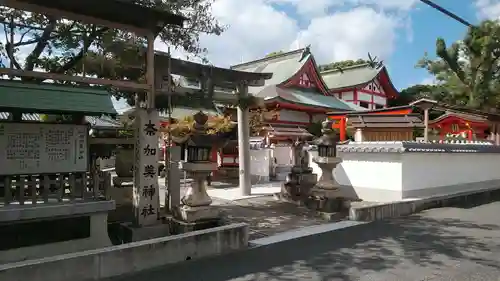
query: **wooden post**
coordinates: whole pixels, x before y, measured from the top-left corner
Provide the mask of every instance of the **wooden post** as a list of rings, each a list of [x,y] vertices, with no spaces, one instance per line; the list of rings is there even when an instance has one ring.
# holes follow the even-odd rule
[[[245,196],[251,195],[251,186],[250,155],[249,136],[250,132],[249,123],[249,110],[247,105],[239,105],[237,109],[238,132],[238,136],[239,170],[239,185],[241,194]],[[238,94],[240,98],[244,99],[248,98],[248,87],[246,83],[241,83],[243,84],[238,85]]]
[[[180,201],[181,195],[180,182],[180,178],[181,172],[179,168],[179,164],[181,157],[181,147],[177,146],[172,146],[165,149],[168,149],[170,158],[167,160],[170,161],[169,168],[167,172],[168,183],[167,184],[168,192],[168,196],[165,197],[166,202],[165,207],[168,207],[171,212],[180,206],[181,202]]]
[[[429,125],[429,108],[425,108],[424,111],[424,142],[427,143],[428,143]]]

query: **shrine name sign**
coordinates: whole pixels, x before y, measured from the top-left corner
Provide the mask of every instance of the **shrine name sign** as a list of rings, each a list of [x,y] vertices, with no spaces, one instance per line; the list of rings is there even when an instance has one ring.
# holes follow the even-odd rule
[[[88,148],[87,144],[88,130],[87,125],[61,124],[31,123],[12,123],[0,123],[0,175],[35,174],[82,172],[87,171],[88,163]]]

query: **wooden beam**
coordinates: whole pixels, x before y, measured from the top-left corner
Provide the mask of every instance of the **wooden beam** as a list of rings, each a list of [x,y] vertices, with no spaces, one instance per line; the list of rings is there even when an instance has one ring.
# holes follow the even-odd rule
[[[27,3],[15,0],[3,0],[2,5],[10,7],[16,9],[48,15],[56,17],[60,17],[68,19],[75,20],[83,22],[90,24],[95,24],[107,27],[112,28],[123,30],[127,30],[141,36],[148,36],[146,35],[152,31],[145,29],[138,28],[130,25],[126,25],[118,23],[92,17],[55,9],[45,7],[37,5]]]
[[[118,145],[131,144],[135,144],[135,139],[133,138],[125,138],[127,139],[121,138],[100,138],[98,137],[94,138],[92,137],[88,139],[90,145],[91,144],[99,144]]]
[[[120,89],[143,90],[148,90],[149,88],[147,84],[143,84],[127,81],[122,81],[106,79],[85,77],[77,76],[72,76],[60,74],[42,72],[32,71],[27,71],[15,69],[5,68],[0,68],[0,75],[11,75],[15,77],[30,77],[38,79],[46,79],[68,81],[80,83],[101,85],[112,86]]]
[[[249,86],[263,86],[266,80],[272,78],[273,73],[260,73],[239,71],[218,67],[196,63],[178,59],[171,58],[171,73],[187,77],[196,77],[201,78],[205,73],[213,79],[214,84],[226,82],[231,82],[236,83],[247,82]],[[155,69],[157,72],[166,73],[168,55],[165,55],[158,51],[156,57]]]

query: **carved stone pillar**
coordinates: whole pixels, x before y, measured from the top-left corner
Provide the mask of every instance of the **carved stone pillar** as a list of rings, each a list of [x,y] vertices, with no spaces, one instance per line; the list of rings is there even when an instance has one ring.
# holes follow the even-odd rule
[[[135,134],[136,140],[134,160],[134,180],[133,199],[135,222],[136,226],[144,226],[156,224],[159,220],[160,216],[159,191],[158,180],[158,130],[159,122],[158,111],[154,109],[146,109],[137,107],[135,111]]]

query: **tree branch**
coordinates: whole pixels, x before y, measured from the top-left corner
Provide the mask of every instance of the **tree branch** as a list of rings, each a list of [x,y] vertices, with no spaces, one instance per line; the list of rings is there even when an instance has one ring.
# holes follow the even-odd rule
[[[10,42],[8,36],[8,32],[6,24],[3,25],[4,29],[5,41],[6,42],[5,47],[7,54],[7,55],[13,66],[17,68],[17,69],[21,69],[21,67],[14,55],[13,46],[11,46],[12,42]]]
[[[27,58],[26,57],[25,70],[33,71],[35,64],[37,60],[40,56],[47,45],[52,33],[56,27],[57,21],[54,17],[50,17],[49,19],[49,23],[45,28],[43,31],[41,36],[36,44],[35,48],[33,50]]]
[[[89,48],[96,39],[109,29],[109,28],[106,27],[98,29],[93,28],[86,41],[85,39],[84,42],[82,49],[76,55],[72,57],[63,65],[52,71],[50,72],[56,73],[60,73],[58,74],[64,73],[73,68],[83,59]]]

